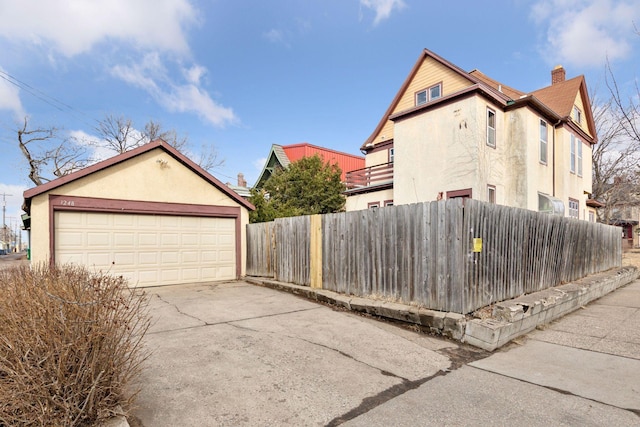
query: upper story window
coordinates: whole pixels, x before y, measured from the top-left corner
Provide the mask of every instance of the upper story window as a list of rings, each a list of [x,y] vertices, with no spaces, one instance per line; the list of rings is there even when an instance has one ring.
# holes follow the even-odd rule
[[[577,219],[579,219],[579,204],[578,200],[573,199],[569,198],[568,204],[569,208],[569,217]]]
[[[415,106],[421,105],[439,98],[442,96],[442,86],[440,82],[439,84],[432,86],[427,89],[417,92],[415,96]]]
[[[570,136],[570,172],[575,174],[576,170],[576,139],[575,137],[572,133]]]
[[[577,172],[578,176],[582,176],[583,171],[582,158],[583,158],[582,151],[582,144],[581,140],[578,139],[576,142],[577,146]]]
[[[574,119],[576,123],[581,124],[582,120],[582,114],[580,109],[576,106],[574,106],[573,109],[573,119]]]
[[[388,161],[389,163],[393,163],[394,161],[394,148],[389,148],[388,153]]]
[[[540,120],[540,145],[539,149],[540,151],[539,158],[541,163],[547,164],[548,142],[548,129],[547,124],[544,120]]]
[[[487,108],[487,145],[494,147],[496,146],[496,114],[494,110]]]

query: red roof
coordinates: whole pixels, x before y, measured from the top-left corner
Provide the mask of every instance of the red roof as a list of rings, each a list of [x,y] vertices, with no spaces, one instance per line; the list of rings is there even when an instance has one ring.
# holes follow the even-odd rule
[[[341,152],[326,148],[315,146],[308,143],[300,143],[282,147],[286,155],[290,162],[294,162],[304,157],[311,157],[317,154],[322,158],[325,163],[328,162],[332,164],[337,163],[342,171],[341,179],[344,183],[346,173],[355,170],[365,168],[365,161],[364,157]]]

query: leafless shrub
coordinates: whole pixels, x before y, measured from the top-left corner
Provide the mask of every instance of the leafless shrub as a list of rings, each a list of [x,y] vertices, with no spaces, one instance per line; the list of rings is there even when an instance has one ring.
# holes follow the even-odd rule
[[[46,265],[39,265],[32,268],[20,267],[0,271],[0,425],[23,426],[29,425],[56,426],[75,426],[92,425],[114,414],[119,406],[128,408],[138,392],[127,389],[127,384],[139,374],[142,363],[148,355],[141,341],[149,325],[146,295],[128,288],[126,280],[72,266],[50,267]]]

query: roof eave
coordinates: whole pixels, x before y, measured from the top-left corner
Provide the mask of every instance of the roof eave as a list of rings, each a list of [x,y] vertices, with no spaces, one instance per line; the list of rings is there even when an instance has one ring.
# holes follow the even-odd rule
[[[232,190],[212,175],[163,140],[159,139],[85,168],[38,186],[26,190],[23,194],[25,207],[30,209],[31,199],[39,195],[55,189],[69,183],[106,169],[140,155],[151,151],[158,148],[162,149],[178,161],[228,196],[249,210],[255,210],[255,207]]]

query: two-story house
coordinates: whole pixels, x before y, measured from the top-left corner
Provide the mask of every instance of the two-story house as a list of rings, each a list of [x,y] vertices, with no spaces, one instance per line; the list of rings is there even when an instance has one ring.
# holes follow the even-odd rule
[[[551,71],[551,85],[530,93],[525,93],[495,81],[477,70],[467,72],[425,48],[371,135],[360,148],[365,155],[365,168],[347,173],[347,211],[397,204],[405,204],[457,197],[469,197],[483,201],[595,221],[595,208],[589,205],[592,177],[591,146],[596,143],[596,131],[585,80],[582,75],[568,80],[561,65]]]

